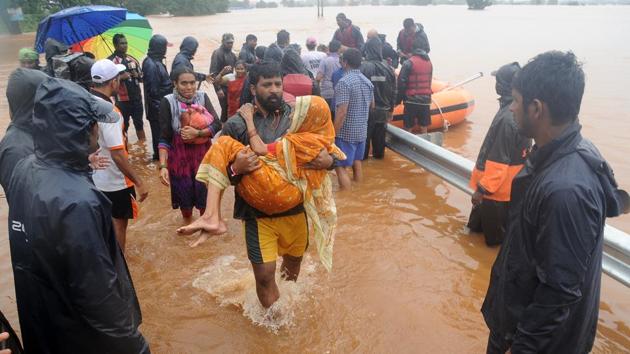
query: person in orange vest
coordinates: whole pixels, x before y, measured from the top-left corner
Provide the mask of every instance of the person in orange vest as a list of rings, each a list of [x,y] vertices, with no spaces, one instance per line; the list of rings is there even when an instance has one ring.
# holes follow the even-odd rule
[[[531,145],[531,140],[521,135],[518,131],[518,127],[510,110],[510,105],[513,101],[511,87],[513,79],[520,69],[519,63],[514,62],[503,66],[491,74],[496,77],[496,92],[500,96],[499,100],[500,108],[493,120],[481,147],[470,181],[470,187],[475,190],[472,199],[473,206],[467,226],[474,232],[483,232],[485,236],[485,241],[488,246],[493,246],[501,244],[504,238],[505,224],[510,198],[512,181],[521,169]]]

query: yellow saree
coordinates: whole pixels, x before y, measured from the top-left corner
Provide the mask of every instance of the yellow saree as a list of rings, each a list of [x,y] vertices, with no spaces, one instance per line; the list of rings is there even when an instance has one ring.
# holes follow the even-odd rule
[[[327,171],[307,169],[303,166],[317,157],[323,148],[340,160],[346,159],[344,153],[334,145],[335,134],[328,105],[320,96],[303,96],[297,98],[291,126],[285,136],[275,143],[275,154],[269,154],[260,158],[263,163],[261,168],[243,177],[241,181],[236,187],[236,192],[253,207],[269,215],[279,214],[303,203],[309,222],[312,227],[320,259],[325,268],[330,271],[332,267],[332,253],[337,215],[330,178]],[[245,146],[239,142],[229,137],[220,137],[206,154],[195,178],[206,184],[210,183],[222,189],[227,188],[230,184],[226,171],[228,165]]]

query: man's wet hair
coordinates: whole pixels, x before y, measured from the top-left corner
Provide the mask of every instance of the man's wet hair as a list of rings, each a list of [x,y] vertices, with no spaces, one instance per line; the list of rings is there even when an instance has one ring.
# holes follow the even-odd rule
[[[551,115],[552,124],[558,126],[576,120],[579,114],[580,108],[585,86],[585,76],[581,64],[572,52],[550,51],[538,55],[527,63],[516,76],[512,83],[512,88],[522,95],[524,108],[537,98],[546,104]]]
[[[411,18],[406,18],[403,22],[403,27],[405,28],[409,28],[415,25],[415,23],[413,19]]]
[[[328,48],[331,53],[335,53],[338,52],[342,45],[340,41],[336,40],[332,40],[329,44]]]
[[[267,62],[256,65],[254,65],[249,72],[249,83],[256,86],[261,78],[266,79],[277,77],[282,77],[281,68],[279,64],[274,62]]]
[[[256,40],[257,42],[257,38],[256,36],[252,34],[248,34],[246,37],[246,42],[253,41],[251,40]]]
[[[112,41],[114,46],[117,46],[122,39],[126,39],[125,35],[123,34],[118,33],[114,35]]]
[[[186,66],[180,66],[171,72],[171,80],[174,82],[178,82],[181,75],[186,74],[186,73],[193,74],[194,77],[195,75],[195,71],[190,68]]]
[[[283,29],[277,33],[277,41],[279,44],[282,43],[288,43],[290,40],[290,33],[287,31]]]
[[[362,57],[361,53],[358,49],[354,48],[349,48],[343,53],[342,60],[348,64],[352,69],[356,69],[360,67],[362,59]]]

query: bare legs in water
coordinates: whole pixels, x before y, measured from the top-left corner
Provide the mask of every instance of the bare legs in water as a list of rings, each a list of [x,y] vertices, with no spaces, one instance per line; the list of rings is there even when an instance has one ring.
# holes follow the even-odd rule
[[[207,204],[207,208],[202,216],[187,226],[180,227],[177,232],[182,235],[191,235],[196,232],[201,231],[200,236],[194,241],[190,243],[190,247],[195,247],[203,243],[212,235],[220,235],[227,232],[227,227],[221,216],[220,204],[221,202],[223,191],[216,186],[208,183]]]

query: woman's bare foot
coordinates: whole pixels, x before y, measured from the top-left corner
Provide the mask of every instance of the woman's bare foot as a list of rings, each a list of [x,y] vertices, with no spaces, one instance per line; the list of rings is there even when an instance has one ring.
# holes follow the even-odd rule
[[[190,224],[186,226],[181,227],[177,229],[177,233],[183,235],[190,235],[198,231],[204,231],[212,235],[219,235],[227,232],[227,227],[224,221],[220,219],[214,220],[202,216]]]

